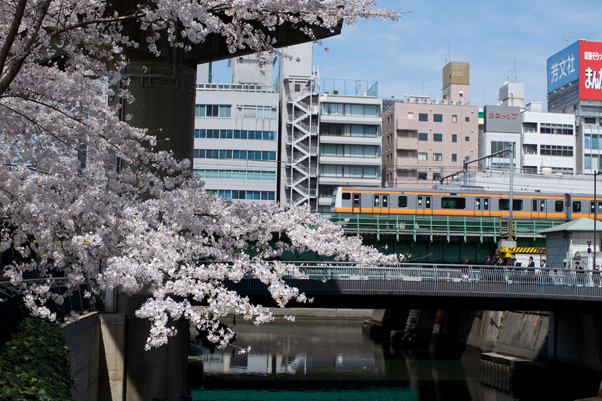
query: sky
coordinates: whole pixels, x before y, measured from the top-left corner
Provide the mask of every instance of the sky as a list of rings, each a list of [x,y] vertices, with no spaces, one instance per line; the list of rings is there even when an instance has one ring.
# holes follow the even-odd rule
[[[480,106],[498,104],[499,89],[507,80],[525,84],[525,103],[541,101],[546,110],[546,59],[579,39],[602,41],[602,25],[598,22],[602,13],[602,1],[559,1],[555,0],[505,1],[466,0],[453,2],[448,0],[379,0],[377,6],[404,12],[399,21],[363,20],[350,27],[344,27],[340,35],[324,40],[321,46],[314,45],[313,64],[319,70],[320,78],[339,78],[378,81],[379,97],[394,97],[400,99],[405,95],[429,95],[434,99],[441,99],[442,83],[442,69],[448,60],[470,63],[471,105]],[[214,72],[226,77],[230,73],[224,61],[214,66]]]

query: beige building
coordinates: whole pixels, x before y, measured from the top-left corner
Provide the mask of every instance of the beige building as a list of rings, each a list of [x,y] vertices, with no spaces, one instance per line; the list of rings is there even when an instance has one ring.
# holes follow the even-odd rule
[[[382,156],[384,181],[388,187],[428,188],[438,183],[441,177],[462,170],[464,157],[476,158],[478,153],[478,108],[470,105],[470,87],[468,83],[468,63],[451,63],[443,68],[443,82],[448,85],[443,89],[444,100],[433,100],[427,97],[407,97],[403,100],[394,102],[387,107],[383,114]]]

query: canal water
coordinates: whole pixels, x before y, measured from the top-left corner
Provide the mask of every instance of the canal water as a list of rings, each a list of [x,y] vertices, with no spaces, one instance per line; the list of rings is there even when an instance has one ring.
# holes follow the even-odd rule
[[[195,375],[193,366],[189,383],[193,400],[294,400],[306,401],[339,400],[367,400],[371,401],[392,400],[489,400],[502,401],[520,399],[507,392],[498,390],[481,383],[478,361],[431,359],[427,352],[392,351],[389,344],[372,340],[362,332],[362,319],[319,319],[297,318],[296,322],[275,322],[257,327],[250,323],[238,320],[234,328],[237,334],[235,345],[243,347],[251,344],[252,350],[250,354],[241,355],[231,350],[225,351],[203,348],[204,378]]]

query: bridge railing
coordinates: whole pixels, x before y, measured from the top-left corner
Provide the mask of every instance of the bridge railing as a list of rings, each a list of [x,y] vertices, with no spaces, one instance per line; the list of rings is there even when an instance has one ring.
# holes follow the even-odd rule
[[[481,241],[486,237],[493,237],[494,241],[499,237],[508,234],[508,220],[497,217],[471,217],[400,215],[378,214],[338,213],[330,215],[330,219],[334,222],[341,225],[345,231],[358,235],[370,233],[379,235],[396,235],[397,240],[401,236],[411,236],[415,241],[418,236],[445,236],[449,242],[452,237],[462,236],[466,242],[467,237],[480,237]],[[525,220],[515,219],[513,223],[513,232],[516,236],[537,238],[539,231],[567,222],[563,220]]]
[[[531,298],[544,297],[554,299],[574,299],[602,301],[602,281],[599,271],[564,269],[549,269],[501,266],[413,263],[404,263],[396,266],[374,267],[356,265],[352,263],[298,262],[298,267],[307,275],[302,278],[285,277],[289,283],[303,291],[316,291],[320,293],[356,294],[371,295],[423,295],[501,298],[507,296]],[[248,281],[235,285],[238,290],[250,289],[257,290],[262,285]]]

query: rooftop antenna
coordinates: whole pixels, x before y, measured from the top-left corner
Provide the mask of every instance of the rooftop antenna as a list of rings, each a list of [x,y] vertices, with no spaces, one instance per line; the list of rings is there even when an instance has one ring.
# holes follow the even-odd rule
[[[445,65],[447,65],[451,60],[451,54],[450,39],[448,39],[448,52],[445,56],[444,66]]]
[[[566,47],[568,47],[569,43],[571,39],[571,36],[568,37],[568,38],[564,36],[563,35],[563,40],[565,40]]]

